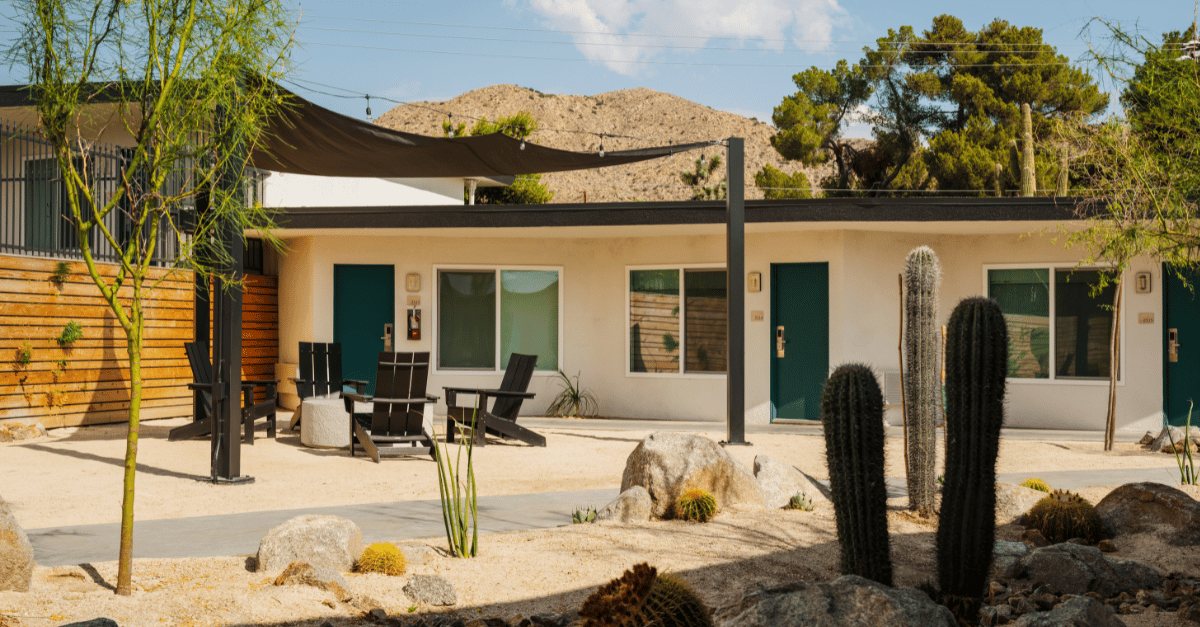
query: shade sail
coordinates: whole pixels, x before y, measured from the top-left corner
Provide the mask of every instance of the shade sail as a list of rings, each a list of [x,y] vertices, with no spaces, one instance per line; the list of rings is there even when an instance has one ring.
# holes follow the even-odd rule
[[[289,173],[324,176],[399,178],[439,177],[486,177],[580,170],[627,164],[712,145],[717,142],[707,142],[633,150],[607,152],[602,156],[595,152],[582,153],[539,146],[527,141],[523,150],[520,141],[498,133],[481,136],[450,138],[425,136],[389,129],[336,113],[294,95],[289,95],[292,104],[269,122],[266,139],[252,152],[251,161],[257,169]]]

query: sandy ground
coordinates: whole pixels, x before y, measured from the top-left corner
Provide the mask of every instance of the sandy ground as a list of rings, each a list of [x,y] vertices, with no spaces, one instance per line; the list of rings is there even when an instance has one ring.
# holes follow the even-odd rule
[[[409,574],[442,574],[456,586],[462,615],[507,617],[577,609],[588,593],[642,560],[684,577],[712,607],[731,602],[753,586],[793,580],[821,581],[836,576],[838,550],[831,507],[821,505],[813,512],[726,512],[707,525],[657,521],[639,525],[582,525],[543,530],[492,534],[481,537],[479,557],[468,560],[445,557],[410,568]],[[351,624],[362,612],[315,588],[270,585],[272,577],[247,570],[247,555],[218,558],[135,561],[135,595],[125,598],[111,594],[117,563],[37,569],[31,593],[0,593],[0,626],[43,627],[101,616],[113,617],[122,627],[170,625],[290,625]],[[306,449],[291,432],[243,448],[243,473],[256,476],[256,484],[231,489],[194,481],[208,472],[206,440],[167,443],[165,433],[180,421],[161,421],[144,424],[139,459],[137,517],[142,520],[302,507],[438,498],[434,465],[426,460],[387,460],[379,465],[340,452]],[[0,446],[0,490],[25,528],[117,522],[125,429],[108,426],[52,431],[52,438]],[[618,486],[627,455],[648,432],[584,430],[546,429],[547,449],[503,444],[477,449],[477,474],[481,496]],[[1023,472],[1122,467],[1172,467],[1173,456],[1144,454],[1131,444],[1118,444],[1116,453],[1103,454],[1098,443],[1006,440],[1002,445],[998,472]],[[895,512],[890,521],[898,585],[917,585],[934,573],[934,527]],[[730,447],[729,451],[748,467],[759,453],[790,463],[815,476],[825,477],[822,438],[813,436],[752,434],[753,447]],[[351,593],[372,599],[390,614],[424,613],[435,609],[412,604],[401,591],[408,577],[348,574]],[[1200,575],[1200,547],[1174,548],[1119,542],[1116,556],[1150,561],[1162,571]],[[1173,613],[1123,617],[1130,626],[1176,625]],[[888,440],[888,475],[904,475],[900,440]],[[1095,486],[1082,492],[1095,502],[1112,488]],[[1007,525],[997,535],[1015,540],[1021,529]],[[410,542],[445,549],[443,537]]]

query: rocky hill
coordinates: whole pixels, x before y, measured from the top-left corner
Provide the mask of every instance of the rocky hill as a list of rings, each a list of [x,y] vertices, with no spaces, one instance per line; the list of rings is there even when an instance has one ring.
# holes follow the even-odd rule
[[[448,101],[396,106],[379,117],[374,123],[390,128],[426,135],[442,135],[443,110],[452,112],[454,123],[465,122],[470,129],[474,118],[485,117],[492,120],[525,110],[541,123],[543,129],[533,137],[538,144],[566,150],[591,151],[599,149],[598,133],[632,136],[640,139],[605,137],[603,146],[608,151],[672,144],[681,144],[739,136],[746,139],[745,172],[746,198],[762,198],[762,193],[753,186],[753,176],[766,162],[787,173],[804,170],[815,186],[827,167],[812,169],[784,161],[768,142],[775,130],[767,123],[710,108],[675,96],[644,88],[615,91],[591,96],[547,94],[512,85],[496,85],[468,92]],[[720,146],[665,158],[596,170],[545,174],[543,180],[555,193],[554,202],[594,202],[644,200],[688,200],[692,192],[680,182],[679,172],[693,168],[696,157],[725,153]]]

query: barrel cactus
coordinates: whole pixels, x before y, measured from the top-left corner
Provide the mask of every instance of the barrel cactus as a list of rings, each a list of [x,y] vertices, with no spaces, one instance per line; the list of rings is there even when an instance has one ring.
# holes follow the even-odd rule
[[[1041,479],[1037,478],[1028,478],[1020,484],[1023,487],[1047,493],[1052,491],[1048,483]]]
[[[677,499],[672,510],[673,514],[676,519],[698,522],[706,522],[714,516],[717,510],[717,504],[715,498],[711,493],[699,488],[693,488],[684,491]]]
[[[1053,543],[1063,542],[1075,538],[1082,538],[1093,544],[1103,538],[1102,520],[1091,503],[1077,494],[1062,490],[1056,490],[1035,504],[1025,516],[1024,526],[1036,529],[1049,541]]]
[[[406,563],[403,553],[394,545],[390,543],[374,543],[366,548],[356,564],[356,571],[364,573],[378,573],[393,576],[404,574],[406,567]]]
[[[904,359],[905,448],[908,492],[911,508],[926,515],[933,512],[936,492],[936,428],[941,411],[940,350],[940,334],[937,327],[938,291],[941,275],[940,263],[934,251],[925,245],[910,252],[907,258],[904,276],[904,306],[905,312]]]
[[[886,511],[886,487],[884,481],[884,439],[882,394],[874,372],[864,364],[849,364],[838,367],[830,376],[825,386],[822,401],[822,424],[826,443],[827,459],[838,537],[841,548],[841,573],[861,576],[886,585],[892,585],[892,569]]]
[[[1008,345],[1006,323],[997,302],[984,298],[971,298],[961,301],[952,313],[948,326],[946,360],[946,447],[945,480],[937,539],[938,583],[944,598],[977,599],[982,597],[993,555],[995,524],[995,466],[1003,417]]]
[[[643,562],[624,572],[622,576],[601,587],[585,601],[579,613],[584,627],[711,627],[713,623],[708,609],[689,587],[679,578],[665,574],[660,575],[654,567]]]

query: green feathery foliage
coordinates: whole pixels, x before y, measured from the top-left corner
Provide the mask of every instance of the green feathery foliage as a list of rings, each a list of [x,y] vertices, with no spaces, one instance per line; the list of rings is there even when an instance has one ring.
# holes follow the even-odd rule
[[[763,165],[762,169],[754,175],[755,185],[762,190],[765,199],[795,199],[812,198],[810,181],[803,171],[798,171],[791,175],[786,174],[768,163]]]
[[[73,320],[67,323],[56,340],[61,345],[69,345],[82,338],[83,334],[81,324]]]
[[[892,570],[886,508],[887,495],[884,479],[884,442],[882,393],[874,372],[863,364],[841,365],[831,374],[825,386],[822,399],[822,420],[838,538],[841,548],[841,573],[861,576],[886,585],[892,585]]]

